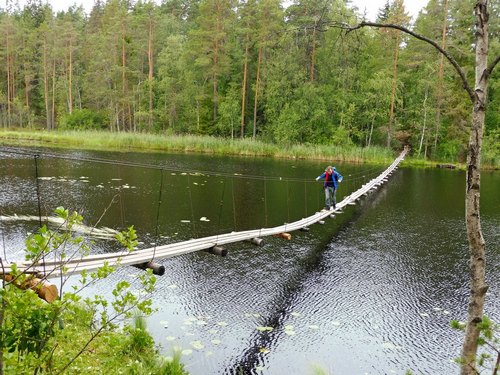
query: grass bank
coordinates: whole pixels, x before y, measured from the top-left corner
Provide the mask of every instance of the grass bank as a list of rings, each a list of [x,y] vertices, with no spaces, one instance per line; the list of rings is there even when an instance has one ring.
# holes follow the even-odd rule
[[[151,152],[178,152],[205,153],[223,155],[256,156],[295,159],[326,160],[353,162],[364,162],[385,163],[393,161],[394,155],[390,150],[379,147],[361,148],[353,146],[295,145],[285,147],[256,140],[246,139],[228,139],[205,136],[183,135],[172,136],[136,133],[113,133],[106,131],[52,131],[0,130],[0,145],[19,146],[52,147],[76,149]]]
[[[254,156],[279,158],[336,161],[345,162],[386,164],[392,162],[395,156],[394,152],[383,147],[373,147],[363,148],[355,146],[309,145],[295,145],[285,146],[267,143],[258,140],[244,139],[229,139],[206,136],[184,135],[162,135],[138,133],[112,133],[108,131],[79,131],[7,130],[0,130],[0,145],[47,147],[94,150],[132,151],[139,152],[173,152],[204,153],[220,155]],[[435,167],[439,162],[409,157],[404,161],[405,165],[421,167]],[[458,168],[464,169],[464,165],[455,164]]]

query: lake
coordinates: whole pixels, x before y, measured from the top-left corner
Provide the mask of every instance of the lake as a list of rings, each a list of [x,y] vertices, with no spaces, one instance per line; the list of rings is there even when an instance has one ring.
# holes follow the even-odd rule
[[[316,224],[307,232],[293,232],[291,241],[274,237],[264,238],[264,246],[258,247],[246,242],[227,245],[228,257],[221,258],[204,252],[188,254],[160,261],[167,271],[158,279],[153,301],[156,311],[148,320],[148,328],[165,355],[170,356],[175,346],[183,351],[182,360],[190,374],[312,374],[318,368],[329,374],[403,374],[410,369],[415,374],[447,374],[460,372],[453,360],[460,355],[463,334],[450,328],[451,319],[465,320],[469,290],[468,248],[464,215],[465,172],[456,170],[403,168],[395,172],[384,186],[322,225]],[[134,224],[142,248],[238,230],[277,226],[303,218],[322,208],[324,201],[321,183],[314,180],[326,167],[326,162],[181,154],[160,154],[20,149],[1,150],[0,155],[0,215],[49,215],[59,205],[82,213],[87,224],[122,229]],[[481,173],[481,221],[487,248],[487,280],[490,286],[486,301],[486,314],[500,323],[500,175],[499,171]],[[12,220],[0,222],[4,258],[10,261],[23,259],[24,237],[38,228],[38,220]],[[384,170],[387,165],[334,164],[344,178],[337,195],[338,201]],[[113,284],[120,279],[134,280],[140,271],[133,267],[124,267],[86,292],[109,295]],[[95,239],[93,252],[109,252],[120,249],[113,241]],[[43,154],[39,158],[32,157],[38,150]]]

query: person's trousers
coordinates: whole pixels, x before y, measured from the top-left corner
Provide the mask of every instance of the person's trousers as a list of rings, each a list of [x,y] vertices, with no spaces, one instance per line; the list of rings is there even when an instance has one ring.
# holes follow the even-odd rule
[[[336,201],[336,189],[333,187],[328,186],[326,187],[325,188],[325,207],[326,209],[330,209],[330,207],[334,207],[335,209]]]

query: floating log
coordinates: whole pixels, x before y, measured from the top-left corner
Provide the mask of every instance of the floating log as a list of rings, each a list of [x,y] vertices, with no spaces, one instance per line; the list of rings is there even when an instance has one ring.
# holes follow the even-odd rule
[[[42,299],[49,303],[51,303],[56,300],[59,296],[58,289],[56,285],[52,284],[46,280],[35,277],[30,277],[20,283],[14,280],[13,285],[23,290],[31,289]],[[3,279],[9,283],[15,279],[10,275],[2,275]]]
[[[290,233],[283,232],[283,233],[274,234],[275,238],[276,237],[282,238],[287,240],[291,240],[292,237]]]
[[[452,164],[436,164],[437,168],[441,168],[454,169],[456,168],[456,166]]]
[[[227,255],[228,251],[222,247],[220,246],[214,246],[214,247],[207,249],[203,250],[206,252],[223,257],[224,257]]]
[[[148,262],[136,264],[133,266],[144,270],[147,269],[152,269],[153,273],[153,274],[161,276],[164,275],[165,271],[165,267],[164,266],[154,262],[150,261]]]
[[[325,221],[324,220],[320,220],[319,219],[318,224],[323,225],[325,224]]]
[[[255,237],[247,240],[246,241],[251,243],[257,246],[263,246],[263,239],[261,238]]]

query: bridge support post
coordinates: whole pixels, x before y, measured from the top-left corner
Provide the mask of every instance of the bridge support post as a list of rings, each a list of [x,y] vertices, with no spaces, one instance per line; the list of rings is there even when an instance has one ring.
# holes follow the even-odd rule
[[[224,257],[227,255],[228,251],[222,247],[217,245],[209,249],[205,249],[204,251],[209,253],[211,254],[218,255],[222,257]]]
[[[291,240],[292,236],[290,233],[287,233],[286,232],[277,234],[273,235],[276,237],[282,238],[287,240]]]
[[[134,265],[134,267],[145,270],[146,269],[152,269],[153,273],[153,274],[161,276],[164,275],[165,271],[165,267],[164,266],[154,262],[150,261],[148,262],[142,263]]]
[[[51,303],[56,300],[59,296],[58,289],[56,285],[52,284],[46,280],[35,277],[30,277],[21,283],[15,281],[11,275],[2,275],[1,277],[8,282],[12,281],[15,286],[23,290],[32,289],[42,299],[49,303]]]
[[[248,240],[246,240],[246,241],[251,243],[257,246],[263,246],[263,240],[262,238],[254,237],[256,238],[252,238]]]

